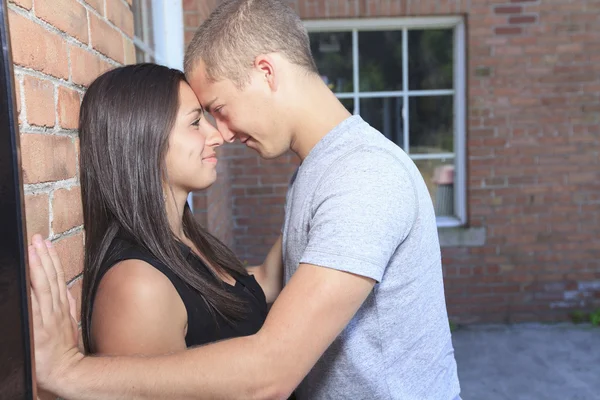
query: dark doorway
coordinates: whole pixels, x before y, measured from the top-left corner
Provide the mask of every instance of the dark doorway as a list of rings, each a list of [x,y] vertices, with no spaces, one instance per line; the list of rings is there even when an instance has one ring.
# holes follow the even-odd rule
[[[0,58],[0,399],[34,399],[34,388],[32,374],[32,348],[29,324],[29,295],[26,265],[24,211],[20,159],[18,121],[16,115],[12,60],[11,55],[7,13],[8,9],[6,0],[0,0],[0,41],[1,45]]]

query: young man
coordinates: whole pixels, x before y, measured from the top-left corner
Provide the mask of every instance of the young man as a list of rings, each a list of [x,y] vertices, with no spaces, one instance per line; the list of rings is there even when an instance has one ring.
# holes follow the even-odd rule
[[[31,251],[37,373],[39,385],[65,398],[90,399],[184,398],[227,399],[283,399],[295,390],[299,400],[340,399],[458,399],[460,392],[444,297],[440,252],[433,208],[425,183],[413,162],[404,152],[357,116],[351,116],[319,77],[311,55],[307,33],[297,15],[279,0],[224,0],[199,29],[186,54],[185,69],[189,81],[204,108],[214,116],[218,129],[227,141],[238,139],[267,159],[277,157],[291,149],[303,160],[288,192],[283,232],[284,286],[263,327],[256,335],[224,341],[164,357],[84,357],[77,349],[73,338],[61,270],[56,254],[37,241],[37,252]],[[265,286],[279,282],[260,282]]]

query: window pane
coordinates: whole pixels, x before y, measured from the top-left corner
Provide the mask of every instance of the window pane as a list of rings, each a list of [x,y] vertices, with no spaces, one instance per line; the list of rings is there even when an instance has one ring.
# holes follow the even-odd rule
[[[138,63],[142,63],[146,61],[144,51],[139,48],[136,45],[135,51],[136,49],[136,62]]]
[[[411,154],[452,153],[454,149],[453,106],[453,96],[421,96],[409,98],[409,123],[410,127],[409,131],[410,151]]]
[[[433,202],[436,216],[455,216],[454,205],[454,159],[443,160],[437,159],[429,160],[414,160],[422,175],[427,186]]]
[[[411,30],[408,34],[409,84],[410,90],[418,90],[453,89],[453,29],[438,29],[436,30]]]
[[[387,98],[366,98],[360,99],[360,114],[365,121],[401,147],[404,147],[403,137],[402,98],[396,97],[391,97]]]
[[[350,113],[354,114],[354,99],[340,99],[340,101]]]
[[[133,0],[132,5],[132,10],[134,18],[134,35],[142,40],[143,37],[143,21],[142,6],[141,1],[145,0]]]
[[[402,31],[366,31],[358,33],[359,41],[359,71],[360,91],[391,91],[402,90]]]
[[[311,50],[320,74],[333,92],[353,92],[353,86],[352,32],[322,32],[322,33],[309,33]]]
[[[145,11],[145,24],[144,41],[150,48],[154,50],[154,38],[153,23],[153,19],[152,0],[145,0],[146,4]]]

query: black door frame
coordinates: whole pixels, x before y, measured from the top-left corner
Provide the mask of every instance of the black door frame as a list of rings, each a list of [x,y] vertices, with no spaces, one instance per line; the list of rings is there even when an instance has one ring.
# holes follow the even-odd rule
[[[33,364],[33,346],[30,326],[29,280],[26,261],[26,233],[24,213],[19,136],[13,69],[8,22],[8,8],[6,0],[0,0],[0,97],[0,399],[37,399],[34,381]]]

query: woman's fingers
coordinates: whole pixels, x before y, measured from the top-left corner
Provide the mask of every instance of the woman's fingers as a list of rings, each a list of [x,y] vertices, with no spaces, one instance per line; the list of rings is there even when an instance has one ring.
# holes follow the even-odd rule
[[[57,311],[61,310],[60,292],[56,267],[55,267],[47,247],[42,238],[41,235],[34,235],[33,240],[35,249],[45,273],[48,283],[48,290],[50,291],[53,309]],[[41,301],[43,299],[37,299]]]
[[[49,240],[45,241],[48,252],[53,264],[56,273],[57,281],[61,303],[65,306],[68,304],[67,290],[65,273],[57,253],[56,249]]]
[[[30,281],[33,298],[36,300],[37,308],[38,309],[40,316],[42,322],[45,315],[50,315],[53,310],[53,301],[50,287],[50,283],[46,275],[46,272],[38,255],[33,245],[30,245],[28,249],[29,261]]]

